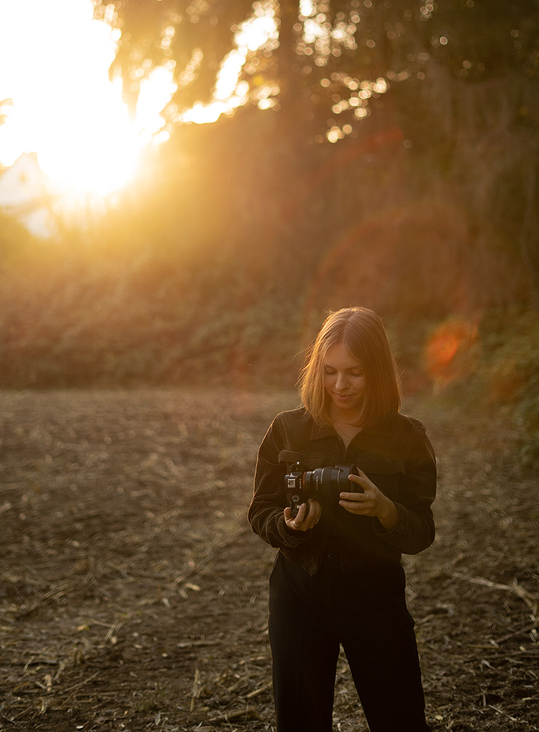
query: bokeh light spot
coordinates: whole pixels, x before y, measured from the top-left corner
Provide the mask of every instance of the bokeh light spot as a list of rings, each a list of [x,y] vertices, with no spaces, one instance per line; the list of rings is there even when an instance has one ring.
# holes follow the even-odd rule
[[[429,375],[436,387],[443,387],[456,380],[470,375],[475,367],[477,358],[477,325],[463,318],[453,318],[440,324],[431,335],[426,346],[425,355],[426,367]]]

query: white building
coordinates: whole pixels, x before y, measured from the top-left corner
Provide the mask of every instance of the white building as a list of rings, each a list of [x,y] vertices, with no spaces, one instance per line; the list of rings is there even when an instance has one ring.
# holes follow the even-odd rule
[[[52,198],[47,179],[40,167],[35,153],[23,153],[11,166],[0,174],[0,210],[4,213],[17,219],[34,235],[43,238],[51,238],[57,231],[57,222],[52,210],[51,204]]]

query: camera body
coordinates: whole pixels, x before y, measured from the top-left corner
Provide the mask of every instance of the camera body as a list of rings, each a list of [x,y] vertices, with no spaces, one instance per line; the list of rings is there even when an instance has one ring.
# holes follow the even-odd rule
[[[364,492],[359,485],[348,480],[350,474],[359,475],[357,467],[353,465],[343,466],[333,466],[318,468],[305,472],[299,462],[294,464],[284,478],[287,497],[291,510],[291,514],[295,519],[302,503],[307,503],[308,499],[312,498],[323,504],[333,503],[337,502],[341,491],[354,492]]]

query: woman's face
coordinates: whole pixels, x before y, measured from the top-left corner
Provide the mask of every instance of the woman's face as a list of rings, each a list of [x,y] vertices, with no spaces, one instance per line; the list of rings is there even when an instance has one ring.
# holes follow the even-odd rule
[[[324,378],[324,387],[332,401],[334,409],[338,416],[355,415],[362,409],[366,385],[365,377],[361,364],[350,355],[344,344],[337,344],[329,349],[323,362]]]

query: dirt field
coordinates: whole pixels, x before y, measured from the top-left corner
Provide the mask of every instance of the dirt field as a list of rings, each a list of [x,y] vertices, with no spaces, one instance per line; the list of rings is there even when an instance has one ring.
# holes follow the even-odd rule
[[[114,391],[5,392],[0,394],[1,447],[0,722],[0,730],[84,731],[273,730],[273,717],[266,622],[267,580],[275,552],[252,534],[245,519],[257,446],[275,412],[296,405],[295,394],[255,394],[236,391],[191,392],[176,390]],[[539,730],[539,654],[537,608],[539,597],[538,480],[518,473],[513,464],[513,437],[505,425],[420,400],[407,404],[407,410],[426,421],[440,460],[440,492],[436,507],[438,535],[434,545],[420,556],[406,559],[410,608],[415,618],[430,722],[435,731]],[[337,678],[334,728],[341,732],[366,731],[344,659]]]

